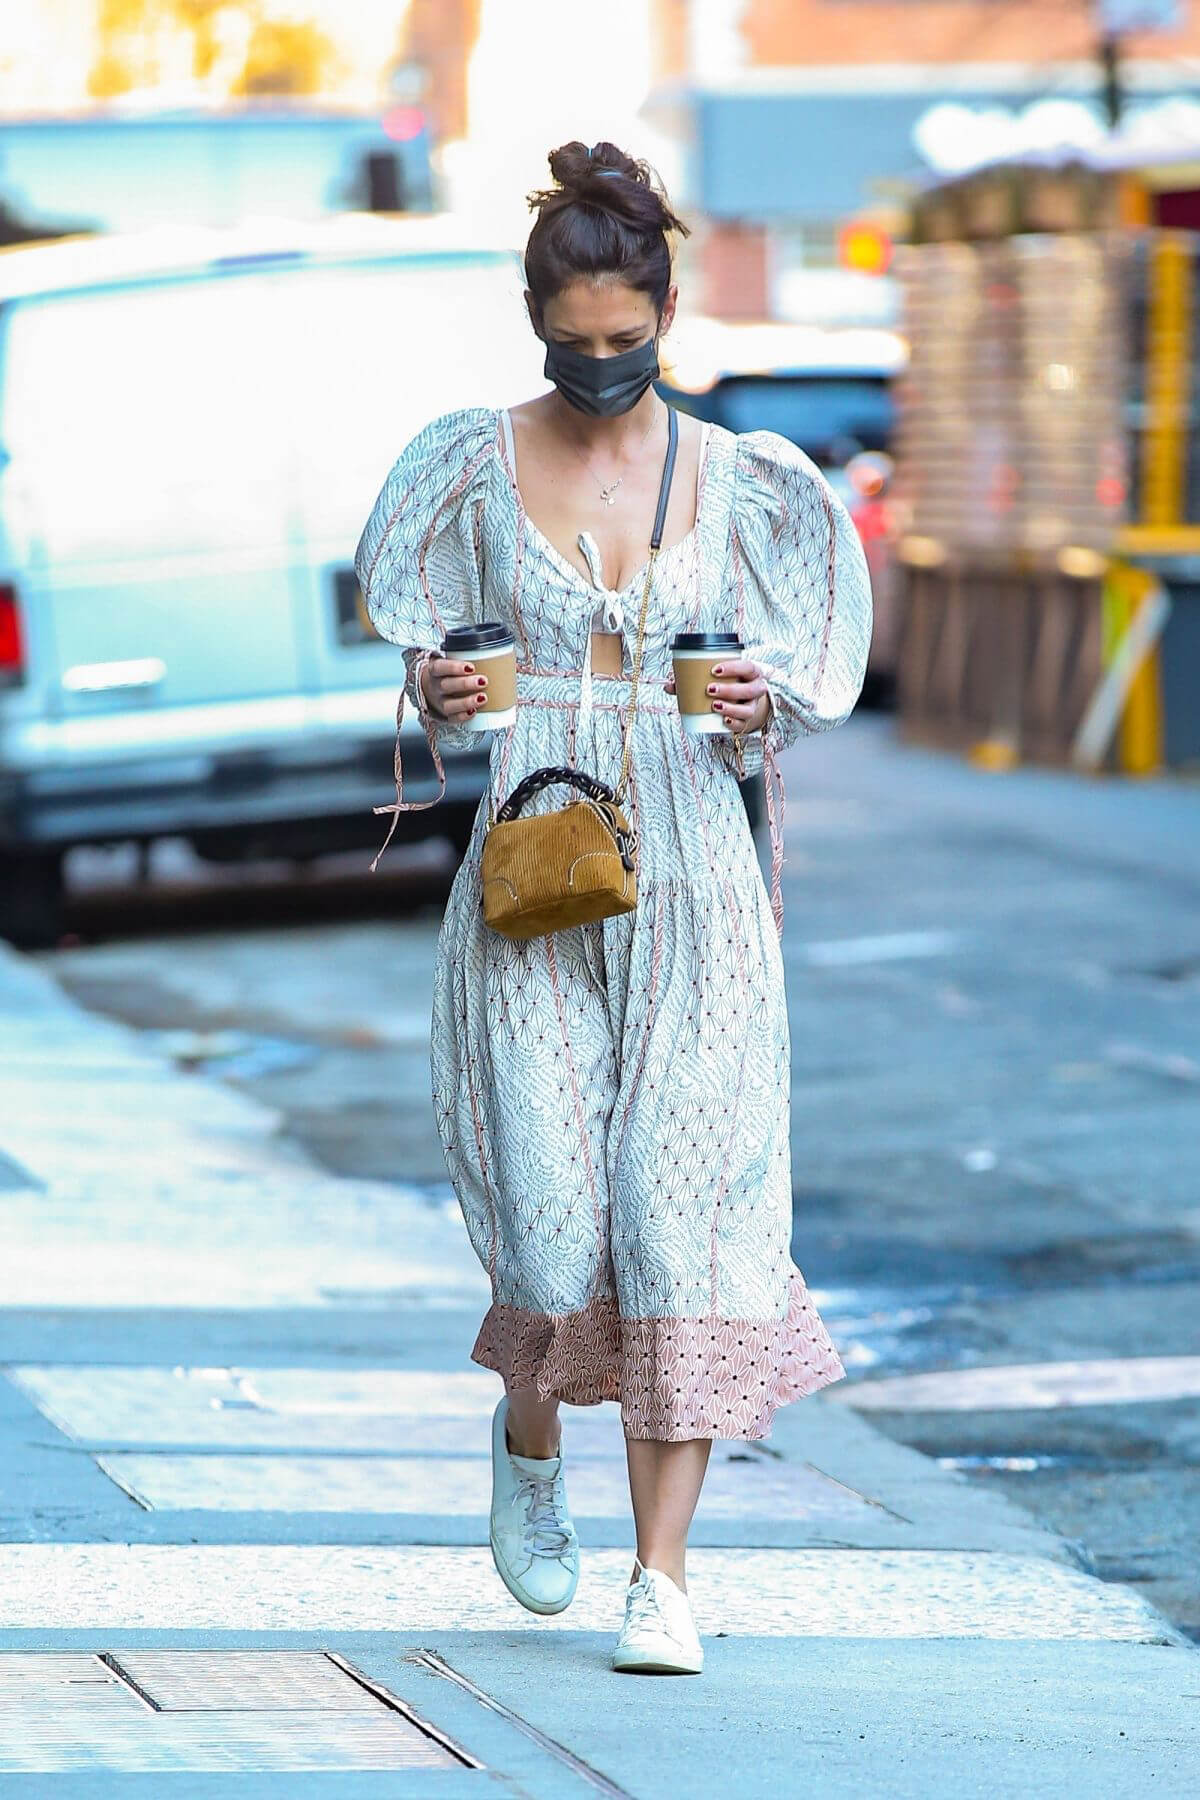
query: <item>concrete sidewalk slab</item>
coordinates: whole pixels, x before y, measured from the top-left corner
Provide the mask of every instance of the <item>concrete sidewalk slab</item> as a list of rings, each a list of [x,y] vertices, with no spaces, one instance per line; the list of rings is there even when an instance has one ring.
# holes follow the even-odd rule
[[[54,1425],[150,1508],[125,1525],[137,1541],[175,1541],[198,1526],[194,1511],[219,1514],[201,1522],[213,1538],[264,1540],[263,1514],[291,1513],[289,1535],[333,1532],[334,1540],[410,1537],[412,1542],[486,1543],[490,1416],[499,1389],[494,1376],[479,1370],[123,1366],[9,1365],[8,1378]],[[871,1430],[821,1397],[779,1414],[768,1445],[717,1444],[693,1533],[696,1544],[802,1545],[1009,1550],[1071,1560],[1068,1548],[1039,1529],[1024,1511]],[[616,1406],[566,1409],[564,1419],[574,1513],[585,1544],[627,1544],[631,1534],[623,1442]],[[57,1442],[57,1431],[26,1433],[26,1455]],[[361,1531],[348,1528],[349,1480],[357,1481]],[[412,1472],[392,1466],[401,1456]]]
[[[0,1069],[20,1101],[0,1123],[0,1149],[36,1186],[0,1186],[4,1369],[0,1391],[0,1667],[16,1652],[338,1651],[487,1763],[487,1774],[389,1769],[384,1745],[360,1771],[274,1766],[264,1734],[188,1732],[120,1750],[68,1729],[0,1747],[6,1794],[266,1799],[479,1793],[659,1795],[724,1791],[735,1766],[739,1792],[831,1796],[1089,1792],[1190,1794],[1196,1658],[1134,1589],[1092,1579],[1067,1545],[1014,1506],[893,1442],[829,1394],[781,1411],[768,1445],[721,1448],[690,1569],[709,1665],[700,1682],[632,1682],[607,1669],[632,1555],[615,1408],[569,1414],[574,1496],[586,1501],[584,1579],[570,1614],[545,1622],[519,1611],[496,1582],[483,1540],[488,1418],[498,1384],[464,1360],[487,1290],[458,1220],[419,1189],[330,1178],[277,1138],[272,1110],[173,1067],[141,1040],[66,1003],[45,974],[0,950]]]
[[[247,1632],[324,1632],[506,1628],[518,1631],[617,1630],[631,1568],[631,1550],[594,1550],[588,1555],[576,1600],[568,1613],[545,1621],[520,1609],[496,1582],[488,1550],[457,1546],[199,1545],[0,1544],[0,1632],[51,1645],[45,1632],[215,1630],[233,1619]],[[720,1629],[732,1635],[811,1636],[1109,1639],[1158,1644],[1183,1641],[1131,1588],[1099,1582],[1081,1571],[1041,1557],[995,1552],[870,1549],[698,1549],[689,1559],[689,1583],[701,1636]]]
[[[783,1655],[778,1639],[742,1637],[707,1644],[705,1677],[664,1684],[631,1680],[627,1694],[607,1671],[608,1638],[479,1635],[426,1639],[454,1668],[546,1730],[564,1731],[585,1761],[632,1794],[658,1797],[735,1791],[748,1799],[810,1793],[824,1800],[926,1800],[944,1794],[991,1800],[1002,1793],[1056,1800],[1066,1793],[1130,1800],[1154,1793],[1180,1800],[1194,1793],[1198,1740],[1195,1727],[1195,1657],[1187,1651],[1091,1643],[1072,1645],[1068,1656],[1055,1644],[888,1639],[885,1643],[811,1636]],[[357,1664],[386,1681],[394,1665],[385,1654],[357,1653]]]

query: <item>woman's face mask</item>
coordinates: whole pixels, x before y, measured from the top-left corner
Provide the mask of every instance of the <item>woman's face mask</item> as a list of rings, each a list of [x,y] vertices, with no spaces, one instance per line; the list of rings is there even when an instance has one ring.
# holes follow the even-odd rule
[[[544,373],[568,402],[579,411],[598,417],[614,417],[632,409],[660,373],[654,338],[630,350],[610,357],[593,357],[546,338]]]

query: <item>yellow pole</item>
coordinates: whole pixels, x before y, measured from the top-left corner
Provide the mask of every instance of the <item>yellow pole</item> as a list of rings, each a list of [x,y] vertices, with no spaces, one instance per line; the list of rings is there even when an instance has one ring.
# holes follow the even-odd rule
[[[1165,744],[1159,651],[1156,645],[1143,659],[1127,691],[1118,733],[1118,763],[1123,772],[1146,775],[1162,767],[1165,757]],[[1104,626],[1104,662],[1108,664],[1126,630],[1156,584],[1156,578],[1144,570],[1113,562],[1106,573],[1103,590]]]
[[[1192,258],[1188,243],[1180,234],[1163,232],[1151,240],[1145,380],[1147,419],[1142,466],[1141,521],[1150,526],[1175,526],[1184,519],[1192,327]]]
[[[1147,412],[1141,475],[1141,528],[1180,528],[1186,519],[1192,343],[1194,326],[1194,264],[1188,238],[1165,230],[1151,238],[1145,378]],[[1166,757],[1159,649],[1157,645],[1142,661],[1127,693],[1118,735],[1118,761],[1127,773],[1147,773],[1161,766]],[[1105,582],[1106,660],[1125,629],[1136,616],[1155,580],[1147,572],[1124,564],[1112,564]]]

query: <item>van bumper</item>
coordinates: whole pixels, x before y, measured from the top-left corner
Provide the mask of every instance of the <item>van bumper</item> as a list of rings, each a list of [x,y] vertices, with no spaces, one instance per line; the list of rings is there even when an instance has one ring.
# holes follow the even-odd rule
[[[382,841],[391,819],[371,809],[394,800],[393,738],[346,746],[339,752],[314,761],[314,746],[199,749],[27,770],[0,769],[0,848],[12,852],[45,852],[77,845],[183,836],[202,848],[206,836],[226,844],[243,835],[248,842],[292,839],[305,845],[306,854],[319,854],[326,839],[330,850]],[[476,805],[488,785],[487,749],[445,756],[446,804],[455,809]],[[404,799],[415,802],[434,801],[439,787],[425,738],[405,732],[403,744]],[[397,838],[438,833],[440,810],[401,817]]]

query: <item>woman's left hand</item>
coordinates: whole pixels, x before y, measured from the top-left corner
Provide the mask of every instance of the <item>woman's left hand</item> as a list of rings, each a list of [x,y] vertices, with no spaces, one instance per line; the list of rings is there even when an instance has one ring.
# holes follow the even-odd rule
[[[763,729],[769,717],[771,704],[768,685],[758,664],[746,660],[730,660],[713,666],[714,680],[709,684],[708,692],[713,709],[722,716],[733,734],[738,735]],[[676,692],[673,673],[666,682],[666,692]]]

